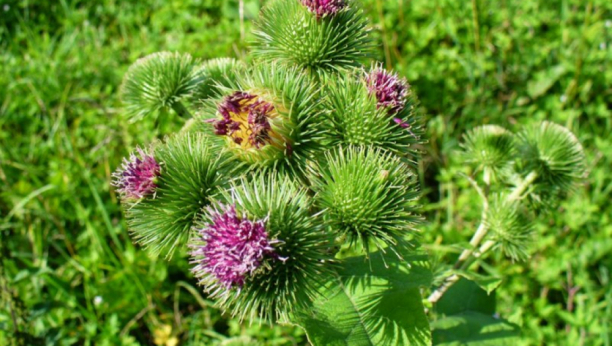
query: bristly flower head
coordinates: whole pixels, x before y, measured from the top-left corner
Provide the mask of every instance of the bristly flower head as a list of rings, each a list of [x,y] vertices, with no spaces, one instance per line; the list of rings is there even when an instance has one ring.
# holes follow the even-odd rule
[[[259,64],[238,75],[230,87],[221,88],[223,95],[205,101],[201,116],[215,135],[224,138],[225,145],[236,159],[250,168],[265,169],[274,165],[283,169],[301,169],[307,160],[320,148],[323,129],[320,104],[317,86],[312,78],[297,68],[290,68],[277,64]]]
[[[376,97],[378,108],[388,108],[390,114],[396,114],[402,110],[405,107],[410,86],[407,82],[405,78],[399,78],[399,76],[384,69],[380,66],[376,66],[373,70],[366,75],[366,81],[370,95]]]
[[[389,97],[381,97],[384,103],[379,102],[375,88],[376,84],[376,72],[369,73],[359,72],[359,74],[348,73],[335,80],[330,79],[324,90],[326,104],[324,108],[328,109],[329,138],[334,144],[375,146],[402,155],[414,156],[415,152],[412,146],[423,142],[423,124],[421,116],[416,107],[418,101],[414,93],[402,91],[394,94],[400,96],[399,101],[391,104]],[[394,113],[390,111],[394,104],[398,107],[393,109]],[[400,81],[402,86],[407,86],[404,81]],[[392,85],[386,82],[381,84]],[[382,80],[383,76],[377,79]]]
[[[132,153],[129,159],[125,158],[121,167],[113,174],[114,180],[112,185],[116,187],[118,192],[125,198],[140,199],[155,192],[157,178],[161,172],[161,168],[159,164],[152,155],[147,154],[144,150],[138,148],[137,153]]]
[[[195,266],[193,271],[206,292],[217,302],[218,306],[241,319],[257,317],[267,321],[286,320],[292,313],[309,305],[317,294],[322,278],[335,272],[330,236],[324,232],[321,214],[311,215],[313,205],[306,189],[302,188],[287,175],[267,172],[260,173],[234,181],[231,188],[221,192],[218,209],[208,209],[198,224],[199,234],[190,240],[192,262]]]
[[[314,13],[318,18],[329,16],[333,16],[347,6],[345,0],[301,0],[302,4],[308,8],[310,12]]]
[[[277,62],[287,66],[295,66],[319,77],[329,73],[335,73],[361,66],[366,59],[372,56],[374,45],[369,36],[370,31],[367,19],[362,10],[352,0],[273,0],[268,2],[262,10],[261,18],[256,22],[254,34],[256,38],[254,49],[254,54],[260,61],[269,62]]]
[[[162,172],[154,182],[156,186],[154,193],[155,198],[145,198],[135,201],[124,201],[125,212],[129,229],[135,241],[146,248],[153,255],[163,254],[168,257],[185,244],[193,230],[194,223],[204,207],[208,206],[211,198],[224,186],[226,178],[241,168],[229,156],[220,151],[220,147],[207,135],[200,132],[194,133],[184,132],[168,137],[162,142],[155,144],[154,159],[163,167]]]
[[[414,225],[419,222],[419,217],[415,214],[416,208],[415,201],[419,194],[416,179],[409,166],[396,155],[380,148],[361,146],[351,146],[347,148],[341,147],[328,152],[318,167],[314,167],[310,180],[313,181],[313,190],[317,193],[315,199],[321,209],[325,210],[324,216],[326,223],[341,241],[345,238],[368,254],[371,244],[383,251],[387,247],[398,255],[407,244],[406,239],[413,236]]]
[[[193,94],[201,83],[204,77],[198,67],[199,61],[188,54],[165,52],[158,52],[141,58],[130,67],[124,77],[120,90],[121,98],[125,106],[126,113],[134,120],[138,120],[155,113],[161,109],[173,108],[180,104],[182,100]]]
[[[209,274],[213,276],[219,284],[227,289],[234,287],[243,287],[246,275],[251,275],[261,266],[265,256],[275,258],[275,253],[267,234],[264,220],[252,221],[245,216],[239,217],[234,206],[227,206],[221,205],[221,211],[210,208],[209,211],[213,222],[198,231],[200,239],[205,245],[201,246],[194,246],[193,255],[197,264],[192,270],[197,278],[204,278]]]
[[[277,134],[271,129],[270,120],[278,116],[274,105],[251,93],[236,91],[232,95],[226,96],[218,106],[218,111],[223,119],[218,119],[208,120],[214,125],[216,135],[225,135],[231,138],[236,145],[246,149],[254,148],[259,149],[268,144],[274,144],[280,140],[284,143],[284,139]]]

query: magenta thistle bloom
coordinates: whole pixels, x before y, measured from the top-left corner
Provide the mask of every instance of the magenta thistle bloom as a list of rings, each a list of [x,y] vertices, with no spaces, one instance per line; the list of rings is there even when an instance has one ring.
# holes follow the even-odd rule
[[[137,148],[137,154],[132,152],[129,159],[125,158],[121,167],[113,174],[114,180],[112,184],[123,197],[127,198],[140,199],[155,192],[157,178],[161,172],[160,166],[153,156],[147,154],[144,150]]]
[[[238,145],[246,149],[254,147],[258,149],[272,142],[272,137],[276,136],[271,127],[270,123],[270,119],[276,117],[277,113],[275,107],[270,103],[259,98],[255,95],[244,92],[238,91],[230,95],[225,97],[222,102],[218,105],[218,111],[223,119],[213,119],[206,121],[213,124],[215,130],[215,134],[228,136]]]
[[[301,0],[302,4],[308,8],[310,12],[314,13],[318,19],[326,16],[332,16],[334,15],[346,7],[346,3],[345,0]]]
[[[192,254],[197,264],[192,270],[199,279],[211,274],[224,288],[241,287],[244,283],[246,277],[254,273],[262,264],[266,256],[276,258],[273,248],[267,234],[264,221],[251,221],[245,216],[239,217],[234,206],[221,206],[222,212],[209,208],[212,218],[212,223],[198,231],[199,237],[206,245],[195,245]]]
[[[412,127],[409,123],[405,121],[400,118],[395,118],[392,120],[402,128],[407,130],[412,136],[418,139],[419,137],[414,134],[411,129]]]
[[[378,108],[388,108],[390,114],[396,114],[404,108],[407,98],[410,86],[404,78],[400,79],[397,74],[393,74],[380,67],[375,67],[370,73],[366,75],[366,82],[370,95],[376,96]]]

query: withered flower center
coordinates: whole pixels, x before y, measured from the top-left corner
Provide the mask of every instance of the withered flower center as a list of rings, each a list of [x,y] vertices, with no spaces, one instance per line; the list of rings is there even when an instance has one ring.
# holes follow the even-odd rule
[[[260,149],[267,145],[281,146],[279,144],[283,142],[283,138],[272,129],[271,122],[279,116],[278,112],[273,104],[256,95],[245,92],[238,91],[230,95],[225,97],[218,107],[218,111],[223,119],[214,119],[211,121],[215,129],[216,135],[224,135],[230,137],[235,144],[244,149],[249,149],[253,148]]]

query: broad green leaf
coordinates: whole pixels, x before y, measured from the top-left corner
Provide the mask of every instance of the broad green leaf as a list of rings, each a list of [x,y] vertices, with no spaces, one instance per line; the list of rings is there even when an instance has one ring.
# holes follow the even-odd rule
[[[479,312],[487,315],[491,315],[495,313],[495,294],[488,294],[474,282],[464,278],[461,279],[448,289],[448,290],[435,306],[436,310],[439,314],[450,315],[458,314],[469,311]]]
[[[497,277],[489,276],[475,273],[471,272],[456,270],[454,273],[464,278],[472,281],[478,285],[481,288],[486,291],[489,295],[497,288],[498,288],[502,281],[502,279]]]
[[[347,258],[336,276],[329,277],[320,292],[322,296],[314,302],[311,311],[304,311],[297,316],[297,322],[306,332],[311,343],[316,346],[322,345],[341,346],[380,345],[431,345],[430,327],[424,311],[419,287],[429,285],[431,281],[431,273],[426,255],[414,255],[406,258],[402,261],[393,256],[387,256],[383,262],[380,253],[373,253],[368,261],[364,256]]]
[[[541,96],[549,90],[566,72],[566,68],[562,65],[558,65],[554,67],[542,72],[536,73],[535,78],[527,84],[527,91],[529,95],[533,100]]]
[[[434,345],[448,345],[493,346],[514,345],[520,338],[520,329],[515,325],[501,319],[494,318],[495,310],[495,294],[488,294],[477,282],[462,278],[450,288],[436,306],[436,312],[443,317],[432,323]],[[496,281],[492,280],[484,280],[485,285],[494,285]],[[469,274],[473,278],[484,279],[478,275]]]
[[[462,346],[515,346],[521,342],[520,332],[519,327],[504,320],[495,318],[491,315],[484,314],[472,311],[468,311],[460,314],[448,316],[432,323],[434,345],[441,346],[461,345]]]

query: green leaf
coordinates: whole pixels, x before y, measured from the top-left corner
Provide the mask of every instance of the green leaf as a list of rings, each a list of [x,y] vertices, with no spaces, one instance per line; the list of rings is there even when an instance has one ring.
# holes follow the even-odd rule
[[[454,273],[464,278],[472,281],[475,283],[489,295],[502,283],[502,279],[497,277],[490,276],[469,272],[457,270]]]
[[[314,301],[311,310],[302,312],[297,317],[297,322],[306,332],[312,345],[430,345],[431,339],[429,324],[424,311],[419,287],[429,285],[432,278],[426,255],[412,255],[403,260],[388,255],[384,263],[380,252],[370,254],[370,262],[363,256],[346,259],[336,275],[330,277],[320,291],[321,297]]]
[[[44,301],[46,302],[41,302],[34,304],[30,310],[29,320],[33,320],[40,317],[44,316],[50,312],[54,309],[59,308],[66,307],[66,303],[59,301]]]
[[[492,345],[492,346],[516,344],[520,336],[520,328],[504,320],[493,317],[496,307],[494,294],[488,294],[484,289],[493,290],[500,282],[494,278],[488,278],[477,274],[461,272],[457,274],[463,277],[472,277],[475,281],[462,278],[450,288],[436,306],[436,312],[444,316],[432,323],[434,345],[464,345],[479,346]]]
[[[544,94],[564,75],[566,71],[565,67],[561,65],[558,65],[554,67],[549,69],[544,72],[537,73],[534,79],[528,83],[527,88],[527,92],[532,99],[536,99]]]
[[[432,323],[433,335],[433,344],[439,346],[461,345],[464,346],[502,346],[506,345],[513,346],[520,342],[521,340],[519,327],[504,320],[495,318],[492,316],[472,311],[468,311],[463,313],[446,317],[438,320]]]
[[[448,290],[436,305],[436,311],[441,314],[448,315],[452,315],[470,311],[478,312],[490,315],[495,314],[495,295],[488,294],[474,282],[468,279],[462,278],[452,286]]]

